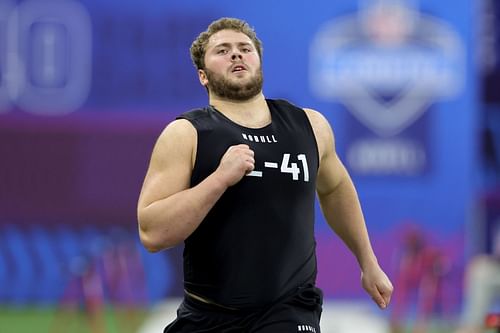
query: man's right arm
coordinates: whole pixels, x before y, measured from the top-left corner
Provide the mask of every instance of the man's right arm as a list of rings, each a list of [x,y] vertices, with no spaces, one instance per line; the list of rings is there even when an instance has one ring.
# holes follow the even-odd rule
[[[218,169],[194,187],[190,188],[190,182],[197,146],[197,132],[188,120],[176,120],[168,125],[158,139],[153,150],[150,163],[139,198],[137,211],[139,224],[139,233],[142,244],[151,252],[155,252],[175,246],[186,239],[197,227],[229,186],[234,185],[249,171],[253,170],[253,153],[246,145],[241,145],[230,147],[223,157]]]

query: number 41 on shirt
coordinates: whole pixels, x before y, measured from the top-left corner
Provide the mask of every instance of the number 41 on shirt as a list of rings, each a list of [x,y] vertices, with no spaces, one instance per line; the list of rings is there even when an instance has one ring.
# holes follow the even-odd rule
[[[301,163],[303,177],[300,179],[301,169],[298,163],[292,162],[290,164],[290,154],[286,152],[283,156],[280,166],[278,163],[274,162],[264,161],[264,168],[278,169],[279,167],[281,173],[287,173],[291,174],[292,180],[302,180],[305,182],[309,182],[309,173],[306,155],[304,154],[299,154],[296,156],[297,160]],[[263,172],[254,170],[246,176],[263,177]]]

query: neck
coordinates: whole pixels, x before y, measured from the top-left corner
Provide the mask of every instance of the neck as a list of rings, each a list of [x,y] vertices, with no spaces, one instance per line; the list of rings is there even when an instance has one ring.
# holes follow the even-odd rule
[[[242,101],[230,100],[221,98],[212,94],[209,97],[209,103],[220,112],[233,121],[241,125],[248,127],[261,127],[271,123],[271,115],[264,96],[262,92],[248,100]]]

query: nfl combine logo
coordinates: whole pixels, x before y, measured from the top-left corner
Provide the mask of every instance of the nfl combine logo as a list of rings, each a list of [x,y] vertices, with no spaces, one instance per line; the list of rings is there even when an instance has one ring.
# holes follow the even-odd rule
[[[340,102],[363,124],[377,135],[383,137],[396,135],[417,120],[432,102],[456,96],[463,88],[465,73],[465,51],[460,37],[448,23],[417,10],[417,0],[360,0],[360,9],[356,14],[339,17],[323,25],[317,33],[311,45],[310,62],[310,82],[312,90],[317,96],[324,100]]]
[[[346,117],[349,129],[346,150],[346,164],[357,175],[383,176],[413,176],[425,174],[432,164],[428,150],[430,144],[427,133],[429,117],[421,117],[438,101],[455,98],[463,91],[466,71],[465,50],[463,41],[455,29],[446,21],[425,13],[419,9],[418,0],[359,0],[360,6],[357,12],[335,18],[321,26],[311,43],[310,54],[310,85],[313,93],[322,100],[337,103],[354,117]]]

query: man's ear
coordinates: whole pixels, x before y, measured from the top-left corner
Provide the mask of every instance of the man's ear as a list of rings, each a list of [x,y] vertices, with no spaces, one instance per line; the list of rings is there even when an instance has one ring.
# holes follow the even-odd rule
[[[204,70],[200,69],[198,69],[198,74],[200,83],[204,86],[206,87],[208,83],[208,79],[206,74]]]

